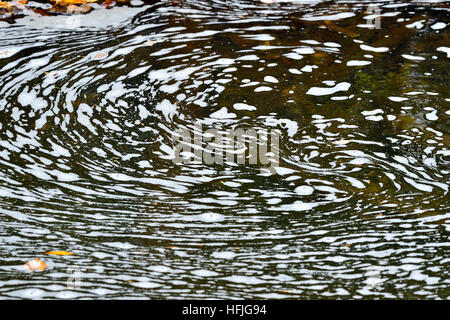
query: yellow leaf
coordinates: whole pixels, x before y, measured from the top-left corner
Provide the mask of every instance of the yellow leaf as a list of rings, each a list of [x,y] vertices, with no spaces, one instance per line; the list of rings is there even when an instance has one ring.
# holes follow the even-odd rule
[[[46,252],[46,254],[53,255],[73,255],[73,253],[65,251],[49,251],[51,252]]]

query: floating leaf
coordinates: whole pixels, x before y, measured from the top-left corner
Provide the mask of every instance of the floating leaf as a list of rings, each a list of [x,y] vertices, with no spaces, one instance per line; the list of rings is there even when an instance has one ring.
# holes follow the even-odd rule
[[[46,252],[46,254],[51,255],[58,255],[62,256],[67,255],[73,255],[73,253],[65,251],[49,251],[51,252]]]
[[[44,270],[47,266],[43,261],[38,258],[34,259],[27,262],[26,261],[25,265],[29,270],[34,271],[40,271]]]
[[[67,12],[70,13],[82,14],[87,13],[91,10],[91,7],[88,5],[81,5],[83,6],[73,5],[72,4],[67,6]]]
[[[4,51],[0,51],[0,56],[6,56],[11,54],[11,51],[10,50],[6,50]]]
[[[289,290],[279,290],[278,292],[286,294],[290,294],[293,292]]]
[[[345,145],[351,142],[352,141],[346,140],[341,140],[337,141],[332,142],[337,145]]]
[[[29,1],[23,0],[20,1],[0,1],[0,7],[7,8],[9,8],[16,7],[20,9],[24,9],[25,8],[24,5]]]
[[[96,54],[92,56],[92,59],[96,60],[100,60],[106,58],[108,55],[108,53],[104,52],[100,52],[96,53]]]
[[[76,5],[81,5],[89,3],[97,2],[100,0],[49,0],[57,5]]]

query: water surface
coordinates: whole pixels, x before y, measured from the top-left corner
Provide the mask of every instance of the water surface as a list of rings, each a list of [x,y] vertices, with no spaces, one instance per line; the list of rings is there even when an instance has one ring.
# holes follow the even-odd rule
[[[60,16],[28,16],[0,23],[0,298],[282,298],[449,298],[450,264],[449,148],[449,6],[443,2],[395,1],[378,3],[380,28],[374,28],[368,2],[282,1],[270,4],[254,1],[161,1],[135,7],[96,10],[76,21]],[[264,174],[257,165],[208,165],[201,162],[183,165],[171,162],[172,133],[181,127],[193,132],[196,121],[206,129],[265,128],[281,130],[280,163],[276,174]],[[49,265],[43,272],[24,271],[23,264],[37,256]],[[55,249],[73,252],[73,256],[51,256],[44,253]]]

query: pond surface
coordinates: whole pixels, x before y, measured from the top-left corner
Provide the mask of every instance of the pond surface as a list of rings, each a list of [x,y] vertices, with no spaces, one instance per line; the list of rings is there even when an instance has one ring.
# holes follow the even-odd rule
[[[97,10],[80,17],[23,15],[14,21],[0,21],[0,298],[257,298],[446,298],[450,295],[449,112],[450,67],[449,6],[443,2],[382,2],[369,10],[368,2],[322,1],[192,1],[185,0]],[[203,129],[268,128],[281,131],[277,174],[265,173],[258,165],[238,164],[208,165],[201,161],[181,165],[170,160],[175,146],[171,135],[179,128],[193,132],[195,123],[202,123]],[[48,265],[44,271],[27,271],[22,264],[37,257]],[[74,253],[69,256],[45,255],[57,249]]]

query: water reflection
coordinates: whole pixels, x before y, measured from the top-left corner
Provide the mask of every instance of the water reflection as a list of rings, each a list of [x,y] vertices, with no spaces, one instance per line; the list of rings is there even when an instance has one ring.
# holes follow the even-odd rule
[[[448,5],[441,3],[380,3],[381,30],[367,23],[376,17],[365,11],[368,3],[282,1],[274,3],[254,1],[164,1],[127,10],[131,18],[107,28],[88,15],[80,28],[61,28],[60,17],[26,17],[0,26],[0,240],[0,295],[4,297],[37,298],[117,297],[250,298],[384,297],[389,298],[448,297],[449,168],[448,103]],[[196,120],[206,128],[230,130],[242,127],[281,129],[280,162],[276,175],[263,174],[255,165],[177,165],[170,161],[174,146],[171,136],[179,128],[193,131]],[[20,266],[38,255],[49,265],[47,271],[32,273],[23,271]],[[60,257],[44,256],[50,250],[68,250],[76,255]],[[67,286],[73,271],[77,267],[80,287]],[[96,15],[112,15],[109,10],[98,9]]]

